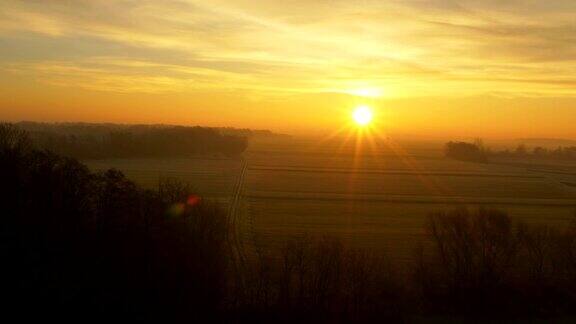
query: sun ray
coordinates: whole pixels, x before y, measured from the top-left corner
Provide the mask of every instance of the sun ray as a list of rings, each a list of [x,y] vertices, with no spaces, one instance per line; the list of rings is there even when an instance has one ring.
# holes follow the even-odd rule
[[[349,189],[351,194],[356,194],[357,174],[366,166],[362,163],[364,158],[369,158],[375,161],[375,165],[378,169],[385,170],[387,166],[383,160],[378,143],[384,143],[389,150],[410,170],[412,171],[423,185],[435,195],[441,197],[446,196],[457,197],[453,191],[445,185],[429,171],[424,168],[400,145],[391,139],[386,137],[376,125],[372,125],[373,119],[372,111],[366,106],[358,106],[353,113],[353,118],[357,126],[351,133],[355,137],[352,162],[352,171],[350,177]],[[342,143],[340,147],[346,146],[350,139],[350,134]],[[372,155],[368,157],[365,148],[367,144]],[[367,110],[370,115],[364,115]],[[362,113],[357,112],[362,110]]]
[[[386,143],[390,149],[394,152],[408,168],[414,171],[416,175],[423,185],[437,195],[442,197],[449,196],[455,197],[453,191],[442,183],[439,179],[431,174],[430,171],[426,171],[405,149],[393,140],[389,139]]]

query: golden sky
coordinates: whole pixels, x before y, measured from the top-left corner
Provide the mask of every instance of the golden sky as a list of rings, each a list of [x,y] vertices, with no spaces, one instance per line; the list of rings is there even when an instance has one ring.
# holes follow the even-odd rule
[[[0,0],[0,120],[83,121],[137,123],[160,123],[267,128],[283,132],[330,132],[349,120],[349,111],[359,104],[371,104],[381,125],[389,133],[432,135],[497,137],[576,137],[576,0],[357,0],[228,0],[25,0]]]

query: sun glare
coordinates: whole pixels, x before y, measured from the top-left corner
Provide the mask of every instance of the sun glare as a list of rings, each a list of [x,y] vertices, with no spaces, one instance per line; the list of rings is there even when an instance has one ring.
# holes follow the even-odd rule
[[[384,94],[383,93],[382,89],[376,88],[362,88],[358,89],[355,89],[346,91],[346,93],[362,97],[375,98],[380,97]]]
[[[373,118],[372,110],[369,108],[371,107],[363,106],[358,106],[354,111],[352,116],[355,122],[360,126],[364,126],[369,125]]]

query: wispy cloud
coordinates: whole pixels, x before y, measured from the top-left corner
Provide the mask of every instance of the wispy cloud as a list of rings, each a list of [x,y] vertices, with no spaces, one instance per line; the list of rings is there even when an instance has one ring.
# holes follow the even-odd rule
[[[2,70],[31,76],[42,82],[102,91],[129,92],[164,92],[227,89],[258,92],[262,95],[295,92],[349,91],[359,87],[382,89],[389,96],[454,95],[454,86],[464,95],[501,91],[547,95],[575,95],[576,49],[576,5],[573,0],[539,1],[535,0],[509,1],[436,0],[354,1],[312,1],[299,0],[286,2],[264,1],[131,0],[27,1],[4,0],[0,14],[0,38],[9,39],[12,54],[36,41],[38,53],[32,57],[5,56],[0,58]],[[63,55],[59,57],[56,48],[69,45],[73,38],[78,56]],[[105,56],[98,48],[116,48]]]

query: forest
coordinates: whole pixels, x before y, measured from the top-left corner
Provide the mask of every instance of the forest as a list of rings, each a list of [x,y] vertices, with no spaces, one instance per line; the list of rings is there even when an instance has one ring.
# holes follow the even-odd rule
[[[567,161],[572,161],[576,160],[576,146],[557,146],[553,148],[539,146],[529,147],[524,144],[520,144],[513,149],[493,150],[485,146],[481,140],[476,140],[473,142],[451,141],[445,144],[445,156],[451,158],[458,160],[476,162],[487,162],[492,158],[518,158],[523,159],[527,158],[544,160]]]
[[[203,127],[168,126],[160,125],[128,125],[106,124],[62,123],[55,124],[42,123],[22,122],[15,125],[28,132],[35,146],[65,156],[83,159],[162,157],[216,156],[231,157],[236,157],[246,150],[248,143],[247,132],[240,130],[231,130]]]

